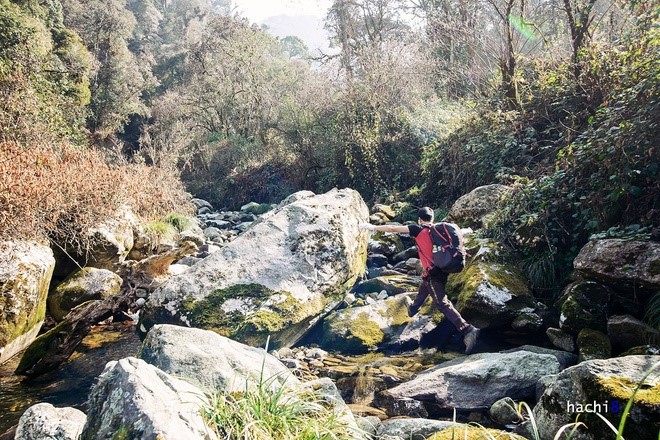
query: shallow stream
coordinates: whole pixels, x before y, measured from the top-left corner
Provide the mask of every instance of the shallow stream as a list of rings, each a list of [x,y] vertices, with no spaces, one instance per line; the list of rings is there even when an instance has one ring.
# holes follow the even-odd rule
[[[130,356],[135,356],[140,346],[140,341],[133,326],[99,329],[88,335],[66,364],[55,371],[33,379],[17,376],[13,373],[20,360],[19,356],[0,366],[0,440],[13,439],[13,432],[22,414],[28,407],[41,402],[46,402],[58,407],[74,407],[84,412],[88,393],[97,376],[102,372],[107,362]]]

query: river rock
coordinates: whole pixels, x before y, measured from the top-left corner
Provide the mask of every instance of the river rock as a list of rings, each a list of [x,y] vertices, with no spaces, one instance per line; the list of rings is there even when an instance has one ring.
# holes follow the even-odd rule
[[[49,247],[33,242],[0,242],[0,365],[28,346],[34,341],[43,323],[45,316],[48,291],[55,264],[53,253]]]
[[[503,197],[511,193],[512,189],[504,185],[497,184],[493,184],[476,188],[469,193],[460,197],[452,206],[447,216],[447,220],[454,222],[464,227],[473,227],[480,228],[485,226],[488,216],[501,205]]]
[[[634,347],[642,346],[648,344],[653,344],[660,345],[660,332],[641,321],[629,315],[617,315],[609,318],[607,325],[607,332],[611,342],[613,350],[618,353],[628,350]]]
[[[614,288],[623,290],[652,293],[660,290],[660,243],[649,241],[614,239],[604,239],[600,240],[593,240],[583,247],[574,261],[574,268],[586,278],[596,280]]]
[[[398,419],[389,419],[382,422],[376,429],[377,438],[398,438],[404,440],[424,440],[435,433],[454,425],[455,422],[435,420],[423,418],[402,418]]]
[[[109,362],[90,392],[88,403],[89,411],[81,440],[94,440],[103,438],[162,439],[216,439],[217,437],[207,429],[200,411],[207,401],[202,390],[180,379],[174,377],[139,359],[129,357],[115,362]]]
[[[520,351],[509,353],[483,353],[471,355],[440,364],[419,374],[412,380],[388,390],[382,393],[390,415],[407,415],[390,411],[397,410],[391,403],[401,399],[411,399],[434,404],[447,409],[454,408],[460,411],[480,410],[487,409],[496,401],[505,397],[510,397],[515,400],[533,399],[535,392],[536,382],[543,376],[559,372],[559,362],[551,355]]]
[[[186,380],[201,388],[210,391],[244,391],[249,386],[258,385],[261,379],[268,387],[278,388],[283,385],[296,385],[299,381],[279,360],[262,349],[247,346],[207,330],[169,325],[156,325],[149,332],[144,341],[139,357],[169,374]]]
[[[143,333],[156,323],[175,323],[209,329],[253,346],[263,346],[269,336],[272,347],[289,346],[298,341],[323,313],[338,304],[365,267],[368,234],[357,226],[367,220],[368,210],[359,194],[351,189],[335,190],[325,194],[303,197],[293,202],[291,196],[275,209],[267,213],[247,231],[182,274],[172,278],[150,296],[142,314],[139,329]]]
[[[606,331],[607,321],[608,304],[610,297],[610,290],[606,287],[599,283],[591,281],[577,281],[567,286],[562,296],[558,302],[561,313],[559,323],[560,330],[575,336],[584,328],[589,328],[601,331]]]
[[[404,246],[399,234],[395,234],[379,232],[375,232],[369,242],[369,251],[372,253],[380,253],[388,257],[390,257],[405,250]]]
[[[364,296],[369,293],[376,293],[385,290],[390,297],[398,294],[417,291],[421,281],[421,277],[415,277],[401,274],[396,275],[382,276],[374,278],[358,283],[353,289],[353,293],[359,296]]]
[[[516,348],[503,351],[505,353],[520,351],[525,351],[540,354],[548,354],[554,356],[558,361],[560,366],[560,370],[563,370],[578,363],[578,356],[572,353],[566,351],[560,350],[556,350],[530,345],[524,345]]]
[[[573,336],[569,334],[564,332],[560,329],[549,327],[551,328],[546,329],[546,334],[551,342],[555,347],[559,348],[568,352],[573,352],[576,350],[575,341]]]
[[[522,313],[535,311],[536,302],[529,291],[525,278],[519,271],[512,267],[508,267],[498,263],[477,261],[467,267],[460,273],[450,276],[447,285],[447,293],[465,319],[478,328],[495,328],[510,325],[514,319]]]
[[[39,403],[28,408],[21,417],[16,431],[15,440],[78,440],[86,421],[86,416],[82,411],[72,408],[57,408],[49,403]]]
[[[196,198],[191,199],[191,201],[197,210],[198,210],[203,207],[206,207],[209,211],[213,211],[214,209],[212,205],[207,201],[202,199]]]
[[[262,204],[254,202],[247,203],[249,204],[241,206],[240,211],[246,213],[250,213],[256,215],[261,215],[271,210],[273,206],[271,204],[265,203]]]
[[[598,440],[613,438],[613,433],[596,414],[586,409],[594,410],[618,427],[621,414],[635,387],[652,367],[660,362],[660,356],[628,356],[626,357],[588,361],[567,369],[557,375],[556,380],[548,387],[533,411],[541,438],[553,438],[561,426],[575,421],[577,415],[580,414],[580,421],[586,424],[588,429],[579,429],[573,437],[574,440]],[[660,373],[657,367],[654,372],[646,378],[644,386],[637,392],[632,410],[629,414],[623,434],[625,439],[646,440],[657,440],[657,422],[660,418]]]
[[[442,318],[442,314],[433,308],[431,301],[427,301],[425,305],[415,317],[411,319],[407,314],[408,305],[412,303],[412,299],[407,295],[398,295],[365,306],[348,308],[331,313],[323,322],[323,331],[320,342],[321,346],[328,350],[350,353],[364,353],[371,350],[387,348],[408,349],[417,348],[423,336],[433,330]]]
[[[507,425],[521,422],[522,420],[521,414],[517,410],[515,401],[509,397],[506,397],[495,402],[489,409],[489,414],[492,420],[501,425]]]
[[[389,205],[381,204],[375,204],[372,208],[372,212],[375,213],[381,213],[386,216],[388,220],[390,220],[394,219],[397,215],[396,211],[390,206]]]
[[[537,380],[545,375],[557,373],[559,369],[559,363],[555,357],[547,354],[539,354],[523,351],[509,353],[481,353],[442,363],[419,374],[412,380],[383,392],[386,401],[395,401],[404,398],[433,403],[442,408],[454,408],[459,411],[482,410],[488,408],[499,399],[510,397],[515,400],[533,399]],[[407,415],[390,413],[388,407],[388,415]]]
[[[51,316],[58,322],[64,319],[71,309],[87,301],[103,299],[119,294],[122,282],[122,278],[109,270],[87,267],[77,271],[71,275],[56,287],[54,291],[48,296],[48,309]]]
[[[577,338],[577,343],[579,355],[579,362],[583,362],[588,360],[601,359],[606,359],[611,357],[612,353],[611,343],[607,335],[599,331],[585,328],[580,331]]]
[[[139,221],[129,206],[122,206],[112,218],[105,221],[94,228],[90,229],[89,234],[94,243],[93,247],[86,262],[83,258],[84,265],[102,269],[115,270],[120,263],[124,261],[132,248],[134,244],[134,231],[138,229]]]

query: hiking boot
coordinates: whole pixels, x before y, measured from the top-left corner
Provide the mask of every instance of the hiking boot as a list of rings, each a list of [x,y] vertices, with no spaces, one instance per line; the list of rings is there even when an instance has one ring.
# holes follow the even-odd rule
[[[477,327],[473,327],[470,331],[464,335],[464,343],[466,347],[465,354],[470,354],[474,350],[480,331]]]

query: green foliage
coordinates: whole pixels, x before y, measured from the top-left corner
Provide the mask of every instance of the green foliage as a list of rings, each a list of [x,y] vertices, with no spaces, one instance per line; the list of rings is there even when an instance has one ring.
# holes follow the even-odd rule
[[[172,212],[165,217],[163,221],[169,224],[175,228],[177,232],[182,232],[190,228],[192,224],[192,220],[187,216],[176,212]]]
[[[2,99],[0,106],[0,140],[39,141],[80,138],[86,110],[82,107],[89,101],[89,92],[87,74],[89,70],[88,53],[82,46],[76,34],[64,27],[57,2],[40,6],[37,2],[19,3],[2,0],[0,4],[0,95]]]
[[[281,387],[277,389],[272,385],[277,381],[277,376],[266,379],[262,378],[256,388],[251,389],[246,386],[245,392],[217,393],[211,397],[211,405],[203,410],[203,415],[212,429],[222,438],[229,440],[259,439],[264,440],[289,439],[295,440],[340,439],[353,439],[358,433],[341,414],[331,401],[308,390],[295,390],[290,387]]]
[[[660,331],[660,293],[656,293],[649,301],[646,307],[645,315],[644,317],[646,322],[651,326]]]

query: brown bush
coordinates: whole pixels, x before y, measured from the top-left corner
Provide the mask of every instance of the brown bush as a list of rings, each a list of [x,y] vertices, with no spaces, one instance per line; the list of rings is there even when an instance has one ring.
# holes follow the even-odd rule
[[[0,143],[0,240],[13,239],[33,239],[46,238],[64,247],[82,249],[89,245],[87,234],[88,229],[111,217],[122,204],[130,205],[135,213],[145,220],[151,220],[170,212],[191,212],[191,204],[176,173],[140,164],[109,165],[100,151],[64,145],[27,148],[12,142]]]

